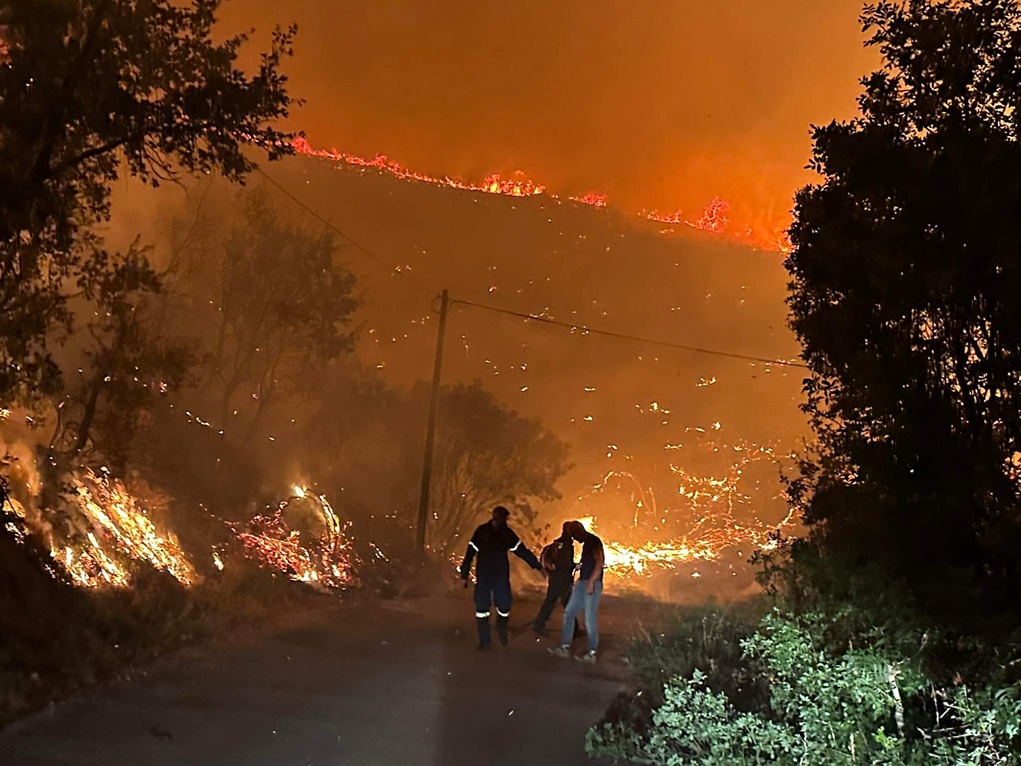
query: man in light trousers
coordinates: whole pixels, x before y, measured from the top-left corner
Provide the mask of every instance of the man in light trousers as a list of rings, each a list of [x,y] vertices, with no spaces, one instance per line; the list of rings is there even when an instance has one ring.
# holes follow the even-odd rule
[[[587,634],[587,651],[576,658],[592,664],[596,661],[599,640],[598,631],[598,607],[603,588],[603,574],[605,559],[602,541],[594,534],[587,531],[581,522],[575,521],[569,523],[571,537],[582,545],[579,580],[575,584],[564,613],[564,620],[560,646],[549,649],[550,653],[560,657],[571,657],[570,651],[576,618],[583,610],[585,614],[585,627]]]

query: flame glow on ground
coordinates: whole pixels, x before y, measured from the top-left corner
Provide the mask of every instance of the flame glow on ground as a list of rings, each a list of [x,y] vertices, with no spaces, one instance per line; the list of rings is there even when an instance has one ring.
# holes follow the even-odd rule
[[[301,155],[330,160],[353,168],[373,170],[403,180],[440,186],[450,189],[516,197],[531,197],[543,195],[559,200],[546,186],[517,171],[512,178],[505,178],[496,173],[487,175],[480,181],[472,182],[445,176],[434,176],[410,169],[382,154],[369,158],[347,153],[334,148],[322,149],[314,147],[302,136],[293,141],[294,150]],[[642,211],[641,216],[650,221],[671,226],[683,226],[694,231],[719,236],[752,248],[783,253],[790,252],[790,243],[785,231],[790,221],[780,221],[765,228],[748,226],[732,225],[729,215],[730,204],[717,196],[694,218],[680,209],[673,212]],[[584,194],[567,196],[569,201],[598,208],[607,208],[607,195],[593,191]]]
[[[727,550],[772,550],[776,544],[776,534],[794,525],[796,512],[785,504],[778,481],[769,503],[783,503],[786,515],[776,523],[763,522],[759,516],[759,507],[765,505],[766,498],[756,498],[742,485],[749,467],[758,463],[779,467],[777,457],[769,447],[744,444],[731,446],[736,459],[722,475],[700,474],[671,463],[669,472],[678,485],[673,497],[682,499],[682,506],[666,509],[659,508],[653,487],[644,485],[631,471],[610,471],[594,486],[591,493],[578,499],[580,509],[590,506],[595,498],[610,492],[627,493],[629,527],[614,535],[599,528],[597,514],[582,516],[579,520],[603,539],[607,572],[622,579],[649,576],[658,569],[672,569],[683,563],[716,560]],[[668,520],[684,519],[685,531],[666,540],[629,545],[621,539],[648,537],[650,533],[663,533],[667,526],[676,530],[677,522]],[[739,516],[750,516],[749,523],[743,523],[738,520]],[[681,449],[680,445],[667,445],[672,452]],[[613,518],[620,518],[620,510],[614,510]],[[713,447],[714,453],[719,454],[719,447]]]
[[[649,576],[658,568],[675,569],[679,564],[715,560],[727,549],[739,547],[749,547],[754,550],[771,550],[777,545],[772,536],[793,522],[792,511],[781,523],[772,527],[752,528],[739,525],[732,518],[706,517],[699,519],[685,535],[678,539],[660,543],[651,543],[641,546],[630,546],[603,538],[606,572],[622,579],[628,579],[634,576]],[[588,530],[601,535],[595,517],[584,517],[579,519]],[[692,577],[699,577],[698,572],[693,572]]]

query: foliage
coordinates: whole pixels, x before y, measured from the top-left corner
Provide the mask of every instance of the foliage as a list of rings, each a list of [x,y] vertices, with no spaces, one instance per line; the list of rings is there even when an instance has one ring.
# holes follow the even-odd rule
[[[603,724],[589,732],[586,749],[594,756],[652,764],[806,764],[825,766],[841,764],[1008,764],[1021,755],[1018,719],[1021,685],[1016,681],[987,682],[976,692],[964,684],[941,686],[934,683],[927,672],[925,635],[914,632],[915,650],[911,655],[891,648],[905,643],[906,635],[886,642],[872,633],[838,646],[827,633],[832,619],[822,613],[797,617],[775,611],[763,618],[758,630],[740,643],[743,659],[768,679],[768,695],[751,708],[741,708],[729,693],[712,688],[702,668],[676,675],[664,685],[662,699],[652,711],[649,724],[641,730],[629,722]]]
[[[630,732],[593,729],[586,735],[586,746],[590,754],[598,757],[635,760],[643,763],[666,764],[698,763],[707,766],[731,766],[735,764],[772,764],[781,762],[783,756],[795,749],[797,742],[787,728],[753,714],[735,713],[724,694],[711,691],[705,684],[705,675],[696,669],[689,680],[680,678],[664,687],[664,702],[654,711],[648,739],[644,741]]]
[[[723,692],[747,709],[754,706],[763,693],[756,668],[748,662],[741,649],[741,642],[754,632],[756,622],[736,606],[723,609],[711,607],[678,610],[674,617],[652,629],[643,629],[629,645],[626,654],[629,667],[642,685],[644,699],[661,700],[664,684],[676,676],[689,676],[697,670],[704,674],[706,685],[714,691]]]
[[[1021,597],[1021,344],[1021,317],[1015,297],[1021,287],[1021,148],[1017,104],[1021,98],[1021,10],[1014,0],[907,1],[867,5],[861,21],[884,60],[883,69],[865,78],[859,118],[814,129],[812,166],[825,180],[798,193],[789,259],[792,322],[812,373],[805,384],[808,412],[818,441],[818,451],[805,457],[790,490],[811,530],[810,544],[824,553],[818,560],[840,573],[873,568],[890,582],[900,583],[934,614],[968,623],[979,609],[1016,607]]]
[[[524,418],[501,403],[477,381],[470,385],[459,384],[444,387],[440,392],[430,502],[430,524],[427,531],[427,542],[431,549],[445,557],[480,518],[495,506],[501,504],[516,512],[513,517],[530,523],[533,517],[530,502],[536,500],[550,501],[559,498],[554,484],[568,469],[567,446],[537,419]],[[429,392],[426,384],[419,384],[412,390],[409,401],[419,412],[424,413]]]
[[[91,457],[123,474],[128,460],[129,449],[142,430],[157,399],[186,382],[195,359],[189,347],[163,335],[158,312],[152,299],[162,290],[162,282],[150,265],[147,251],[135,243],[126,255],[111,256],[101,250],[87,266],[97,274],[79,300],[78,314],[92,317],[85,324],[91,340],[84,350],[84,359],[78,361],[79,378],[57,410],[56,430],[48,448],[48,463],[55,465],[71,457],[80,458],[95,452]]]
[[[235,65],[246,36],[217,41],[214,26],[220,0],[148,0],[10,0],[0,6],[0,358],[0,396],[7,400],[18,392],[56,389],[59,376],[46,348],[46,331],[71,322],[65,289],[86,279],[100,239],[89,227],[108,218],[111,184],[124,172],[154,185],[175,177],[177,167],[191,173],[219,172],[231,180],[241,180],[254,166],[243,147],[257,146],[273,158],[290,153],[289,136],[267,125],[287,115],[291,102],[279,64],[290,55],[294,29],[275,31],[270,49],[250,76]]]
[[[311,367],[334,359],[353,348],[354,334],[344,331],[359,303],[352,295],[357,283],[352,273],[336,262],[336,245],[332,233],[313,234],[283,220],[261,192],[244,198],[244,214],[226,244],[216,287],[217,316],[211,376],[221,393],[220,423],[225,424],[236,406],[239,389],[245,386],[245,398],[257,401],[248,428],[249,439],[268,405],[303,379]]]

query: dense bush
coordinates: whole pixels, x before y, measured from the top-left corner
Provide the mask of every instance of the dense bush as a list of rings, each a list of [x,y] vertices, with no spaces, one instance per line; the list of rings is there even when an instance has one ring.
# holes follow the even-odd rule
[[[778,612],[767,615],[754,632],[740,640],[740,657],[732,655],[732,629],[709,633],[721,645],[700,647],[675,665],[665,664],[663,672],[673,672],[647,709],[648,716],[620,716],[589,731],[586,748],[592,756],[647,764],[721,766],[725,764],[810,764],[817,766],[864,764],[1009,764],[1021,757],[1021,684],[1003,674],[975,688],[963,683],[939,685],[932,679],[930,635],[905,628],[894,638],[863,634],[838,646],[828,631],[834,619],[818,615],[796,617]],[[735,679],[747,678],[754,688],[756,678],[766,685],[764,695],[735,694],[743,685],[720,675],[729,668]],[[684,644],[706,624],[704,614],[676,634]],[[663,656],[661,639],[646,642],[658,647],[649,652],[632,650],[631,655]],[[697,654],[707,663],[707,670],[687,667]],[[713,664],[713,658],[728,657],[727,668]],[[917,650],[909,654],[901,649],[913,641]]]

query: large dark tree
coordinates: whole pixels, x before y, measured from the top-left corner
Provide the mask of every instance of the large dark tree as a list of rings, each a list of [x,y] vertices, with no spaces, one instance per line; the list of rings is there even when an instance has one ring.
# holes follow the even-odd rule
[[[997,603],[1017,599],[1021,538],[1021,152],[1018,109],[1021,105],[1021,12],[1015,0],[908,1],[867,5],[861,21],[883,58],[883,68],[864,79],[860,118],[815,129],[812,166],[825,180],[798,193],[790,259],[792,325],[804,345],[811,376],[806,380],[807,409],[818,437],[818,450],[793,486],[795,498],[804,503],[812,547],[838,566],[878,571],[884,580],[902,582],[926,604],[945,605],[957,595],[963,605],[978,593]]]
[[[294,30],[276,30],[271,47],[251,74],[240,70],[236,60],[245,36],[222,37],[213,29],[220,0],[6,0],[0,4],[0,396],[6,401],[20,389],[56,388],[58,375],[45,347],[45,335],[55,322],[70,322],[65,293],[95,270],[81,269],[98,245],[89,228],[109,215],[110,183],[125,173],[156,185],[178,171],[221,174],[238,181],[254,167],[243,147],[256,145],[274,158],[290,151],[288,136],[273,129],[272,122],[287,115],[291,102],[279,64],[290,52]]]

